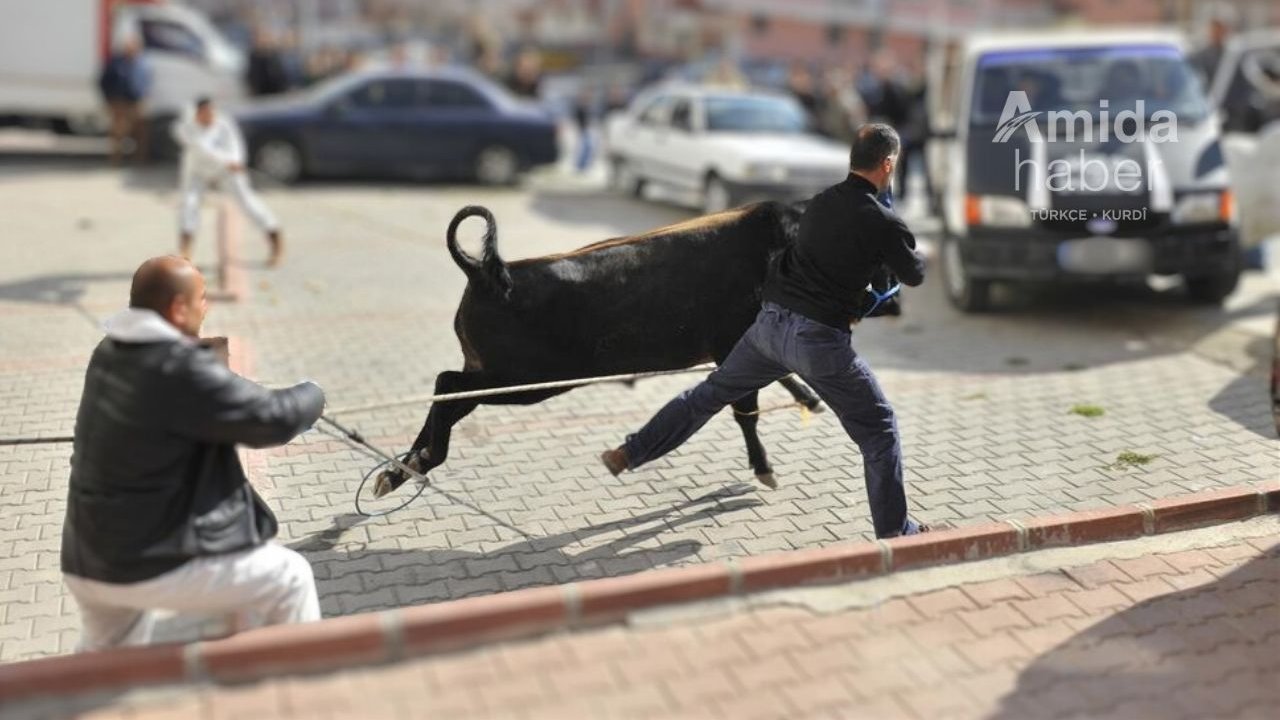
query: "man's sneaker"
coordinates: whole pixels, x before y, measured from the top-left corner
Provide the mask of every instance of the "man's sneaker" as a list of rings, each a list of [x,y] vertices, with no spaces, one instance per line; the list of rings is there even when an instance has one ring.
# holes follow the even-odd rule
[[[628,462],[624,446],[619,446],[618,448],[604,451],[601,455],[601,460],[610,473],[616,477],[623,471],[628,469]]]

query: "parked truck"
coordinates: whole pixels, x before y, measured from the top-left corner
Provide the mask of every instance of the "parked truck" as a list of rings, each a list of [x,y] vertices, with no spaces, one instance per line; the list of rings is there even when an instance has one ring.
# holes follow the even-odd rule
[[[139,39],[154,76],[153,89],[145,104],[146,117],[152,124],[165,124],[198,95],[207,95],[225,102],[241,98],[245,63],[244,53],[227,41],[202,14],[181,4],[114,0],[5,0],[0,3],[0,116],[11,120],[44,122],[61,132],[90,134],[104,132],[108,121],[98,89],[98,76],[113,47],[128,35]],[[152,137],[165,138],[168,132],[153,132]]]

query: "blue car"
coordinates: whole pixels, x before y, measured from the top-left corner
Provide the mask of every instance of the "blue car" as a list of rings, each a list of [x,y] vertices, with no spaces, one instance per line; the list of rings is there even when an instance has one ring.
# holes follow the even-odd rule
[[[237,116],[246,140],[252,166],[281,182],[292,183],[305,176],[392,176],[422,178],[467,178],[494,185],[512,184],[524,170],[557,161],[557,123],[547,111],[518,99],[477,72],[453,68],[434,70],[370,70],[339,76],[301,93],[266,101],[243,109]]]

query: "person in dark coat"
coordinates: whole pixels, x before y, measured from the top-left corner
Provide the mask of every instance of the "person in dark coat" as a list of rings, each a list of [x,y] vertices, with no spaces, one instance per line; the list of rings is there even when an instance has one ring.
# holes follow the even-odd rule
[[[141,44],[136,35],[126,39],[115,53],[106,61],[99,79],[99,89],[108,108],[110,119],[111,164],[119,164],[123,155],[125,137],[131,138],[134,144],[133,159],[140,163],[146,163],[148,156],[148,133],[144,116],[144,103],[151,90],[153,79],[151,68],[143,56]]]
[[[248,57],[247,74],[246,80],[252,96],[265,96],[283,93],[290,89],[290,74],[281,49],[273,39],[264,32],[259,32],[255,37],[254,46]]]
[[[792,373],[798,374],[834,411],[863,456],[863,469],[876,538],[915,534],[930,530],[908,516],[900,439],[895,414],[867,364],[852,350],[850,324],[857,321],[865,288],[886,269],[909,287],[923,283],[924,265],[912,233],[893,211],[876,198],[890,186],[901,144],[896,132],[887,125],[875,123],[863,126],[854,137],[848,178],[811,199],[801,219],[797,240],[780,254],[764,284],[762,311],[725,360],[704,381],[670,401],[652,419],[617,448],[603,452],[601,460],[613,476],[656,459],[679,447],[715,414],[734,401]]]
[[[285,444],[312,425],[324,409],[324,393],[311,382],[271,391],[230,371],[198,337],[207,306],[204,279],[193,265],[176,255],[149,259],[134,274],[129,308],[105,322],[106,334],[89,361],[76,424],[61,552],[63,580],[79,606],[82,623],[81,651],[148,643],[155,610],[237,616],[237,626],[316,620],[321,616],[311,567],[301,555],[271,541],[279,528],[273,514],[249,484],[235,446],[262,448]]]

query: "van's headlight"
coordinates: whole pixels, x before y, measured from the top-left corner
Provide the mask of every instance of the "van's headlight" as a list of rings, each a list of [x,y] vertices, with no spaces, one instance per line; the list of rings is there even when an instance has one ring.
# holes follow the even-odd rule
[[[788,178],[788,170],[785,166],[768,163],[753,163],[747,165],[745,169],[745,179],[752,181],[783,182]]]
[[[1233,193],[1229,190],[1192,193],[1181,198],[1175,206],[1171,214],[1171,221],[1176,224],[1193,224],[1224,223],[1229,224],[1234,220],[1235,210]]]
[[[1003,196],[967,195],[965,203],[965,218],[969,226],[1014,227],[1012,228],[1029,227],[1032,222],[1030,210],[1027,204],[1018,198]]]

